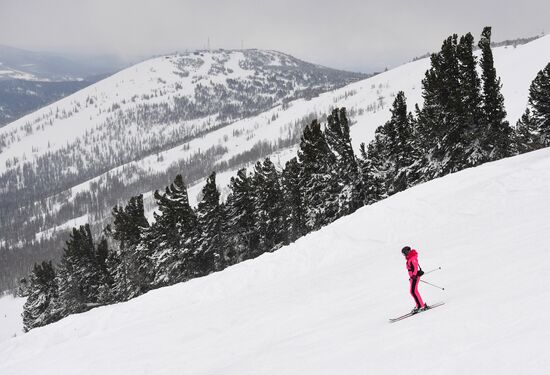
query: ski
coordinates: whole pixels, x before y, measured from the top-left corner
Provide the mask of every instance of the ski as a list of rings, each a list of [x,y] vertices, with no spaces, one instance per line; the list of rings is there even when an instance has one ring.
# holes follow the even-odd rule
[[[415,313],[411,313],[405,314],[401,316],[395,318],[391,318],[389,319],[390,323],[396,322],[407,318],[418,314],[443,305],[446,303],[442,302],[438,302],[428,306],[430,307],[428,309],[428,310],[420,311]]]

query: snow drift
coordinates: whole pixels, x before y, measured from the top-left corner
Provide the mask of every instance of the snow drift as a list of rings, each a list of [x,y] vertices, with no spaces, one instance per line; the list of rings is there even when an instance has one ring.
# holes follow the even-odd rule
[[[429,182],[362,209],[278,251],[199,279],[154,291],[128,302],[99,308],[61,321],[0,343],[0,373],[4,375],[27,374],[355,374],[361,373],[392,374],[405,372],[413,374],[518,373],[547,373],[550,369],[547,345],[550,340],[550,304],[548,244],[550,240],[550,199],[550,148],[470,169]],[[442,270],[424,277],[447,288],[444,292],[422,284],[420,292],[427,302],[445,301],[447,305],[394,324],[388,324],[388,318],[408,311],[414,305],[408,291],[407,275],[400,250],[406,243],[419,250],[421,265],[425,270],[442,265]]]

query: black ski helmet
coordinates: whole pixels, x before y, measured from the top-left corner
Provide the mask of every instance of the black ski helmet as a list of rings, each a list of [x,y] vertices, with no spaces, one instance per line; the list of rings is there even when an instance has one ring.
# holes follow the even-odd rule
[[[408,246],[404,246],[406,247],[403,247],[401,251],[403,255],[407,255],[411,250],[412,249]]]

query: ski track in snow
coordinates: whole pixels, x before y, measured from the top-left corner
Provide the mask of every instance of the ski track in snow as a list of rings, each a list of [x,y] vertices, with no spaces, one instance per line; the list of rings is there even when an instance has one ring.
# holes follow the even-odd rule
[[[550,340],[550,304],[548,244],[550,240],[550,199],[550,148],[469,169],[420,185],[360,210],[279,250],[208,276],[150,292],[129,302],[98,308],[0,343],[0,371],[1,375],[52,374],[281,374],[393,374],[406,372],[412,374],[544,374],[550,371],[547,345]],[[414,305],[408,291],[408,278],[400,248],[407,243],[418,250],[420,264],[426,271],[441,265],[442,270],[426,275],[425,279],[445,287],[444,292],[421,283],[420,292],[427,302],[446,301],[444,306],[393,324],[388,324],[388,318],[407,312]]]

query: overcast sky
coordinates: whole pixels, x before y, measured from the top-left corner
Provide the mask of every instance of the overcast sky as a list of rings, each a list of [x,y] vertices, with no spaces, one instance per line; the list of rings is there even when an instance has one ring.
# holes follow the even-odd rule
[[[536,35],[550,31],[550,0],[455,0],[378,0],[232,0],[228,1],[192,0],[0,0],[0,44],[32,50],[77,53],[114,54],[134,60],[144,56],[205,47],[209,38],[211,48],[240,49],[242,44],[246,48],[273,49],[289,53],[299,58],[335,68],[368,72],[394,66],[407,61],[414,57],[439,48],[442,40],[450,34],[472,32],[477,40],[484,25],[493,25],[493,41]]]

